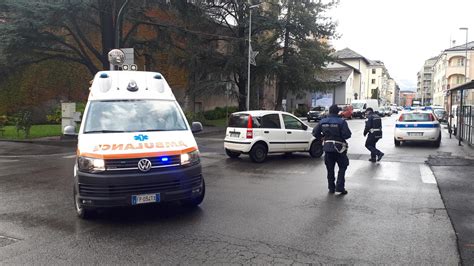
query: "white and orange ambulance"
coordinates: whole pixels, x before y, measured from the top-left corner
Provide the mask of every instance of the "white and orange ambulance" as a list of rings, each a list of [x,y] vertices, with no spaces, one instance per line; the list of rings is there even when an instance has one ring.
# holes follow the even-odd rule
[[[202,202],[205,194],[205,185],[201,170],[199,151],[193,133],[202,130],[202,126],[198,121],[189,125],[184,114],[163,75],[155,72],[129,71],[101,71],[96,74],[94,78],[78,135],[77,159],[74,169],[74,201],[77,215],[82,218],[89,218],[97,208],[135,205],[173,201],[182,201],[185,205],[196,206]]]

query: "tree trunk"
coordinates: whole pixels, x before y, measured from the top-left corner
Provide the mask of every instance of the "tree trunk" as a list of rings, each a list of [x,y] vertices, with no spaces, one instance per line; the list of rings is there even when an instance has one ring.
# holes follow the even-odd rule
[[[290,31],[289,26],[291,22],[291,15],[293,2],[290,0],[288,3],[288,13],[285,28],[284,42],[282,59],[283,61],[284,68],[288,61],[290,42]],[[287,74],[286,71],[282,71],[279,77],[279,80],[277,86],[277,97],[276,110],[282,110],[282,100],[286,98],[288,90]]]

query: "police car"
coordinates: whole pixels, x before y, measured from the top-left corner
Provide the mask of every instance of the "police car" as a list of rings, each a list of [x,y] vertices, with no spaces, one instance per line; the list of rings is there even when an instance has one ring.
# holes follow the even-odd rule
[[[400,146],[401,142],[409,141],[424,142],[431,142],[435,147],[439,147],[441,142],[441,132],[440,123],[431,111],[412,111],[402,113],[396,122],[395,126],[394,135],[394,142],[395,146]]]
[[[170,201],[180,201],[186,205],[197,206],[203,201],[205,193],[205,185],[201,169],[199,150],[192,133],[202,130],[200,122],[189,125],[171,89],[162,74],[154,72],[128,71],[101,71],[96,74],[93,81],[78,136],[77,155],[74,171],[74,201],[76,212],[80,218],[89,218],[97,208],[137,205]],[[65,135],[71,135],[74,129],[66,128]]]
[[[278,111],[271,111],[264,110],[260,111],[255,111],[237,112],[230,115],[224,143],[224,147],[227,155],[232,158],[236,158],[243,154],[248,154],[252,161],[259,163],[265,161],[267,154],[272,153],[308,152],[311,156],[316,158],[321,156],[323,152],[321,143],[315,140],[312,134],[312,128],[308,126],[296,117],[289,113]]]

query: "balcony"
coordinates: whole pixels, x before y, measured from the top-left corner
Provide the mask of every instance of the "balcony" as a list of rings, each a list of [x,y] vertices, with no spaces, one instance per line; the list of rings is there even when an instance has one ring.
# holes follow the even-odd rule
[[[446,76],[448,76],[448,77],[452,75],[458,74],[459,75],[464,75],[465,71],[465,67],[463,66],[451,66],[446,68]]]

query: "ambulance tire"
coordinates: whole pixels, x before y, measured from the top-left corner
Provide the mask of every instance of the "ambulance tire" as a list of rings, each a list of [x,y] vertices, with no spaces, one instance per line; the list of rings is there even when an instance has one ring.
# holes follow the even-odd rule
[[[183,200],[181,202],[183,206],[191,208],[197,207],[199,205],[203,202],[205,195],[205,182],[203,178],[202,183],[202,190],[200,195],[199,196]]]
[[[323,154],[323,148],[321,142],[314,140],[311,145],[309,153],[312,158],[320,158]]]
[[[95,217],[96,213],[96,212],[94,209],[88,208],[83,207],[79,200],[76,188],[76,186],[75,185],[73,190],[74,200],[74,205],[76,212],[76,213],[79,218],[87,220],[92,218]]]
[[[256,143],[252,148],[249,153],[250,158],[253,162],[257,163],[261,163],[264,162],[267,156],[268,150],[265,144],[261,143]]]
[[[225,151],[228,157],[233,158],[237,158],[239,157],[241,153],[240,152],[236,152],[226,149],[225,150]]]

